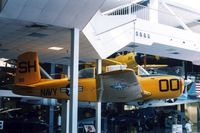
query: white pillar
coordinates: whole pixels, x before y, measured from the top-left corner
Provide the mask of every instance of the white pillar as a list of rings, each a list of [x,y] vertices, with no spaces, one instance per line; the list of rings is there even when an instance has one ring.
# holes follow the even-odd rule
[[[74,27],[71,31],[71,55],[70,72],[70,109],[69,130],[70,133],[77,133],[77,129],[78,113],[78,73],[79,55],[79,29],[75,28]]]
[[[96,133],[101,133],[101,101],[97,101],[96,106]],[[97,68],[96,66],[96,72],[97,74],[96,75],[101,73],[102,71],[102,61],[99,59],[98,59],[96,64]]]
[[[49,108],[49,132],[47,133],[54,133],[54,106],[50,105]],[[49,99],[50,101],[51,103],[51,99]]]
[[[62,122],[61,129],[61,133],[69,133],[69,110],[70,106],[69,108],[70,104],[70,101],[69,100],[65,101],[63,99],[62,104],[62,106],[61,117],[62,115],[61,120],[61,124]]]
[[[43,100],[47,100],[47,104],[49,105],[49,126],[48,133],[53,133],[54,131],[54,107],[53,104],[54,106],[57,102],[57,100],[56,99],[52,99],[48,98],[49,99],[43,98]],[[43,74],[49,79],[53,79],[52,78],[40,65],[40,70],[42,73]],[[54,73],[55,73],[55,64],[51,64],[51,74]]]
[[[149,20],[154,23],[158,23],[158,0],[150,0],[149,7],[150,8],[149,13]]]
[[[55,99],[48,99],[49,105],[50,103],[49,110],[49,133],[54,133],[54,110],[53,101],[54,103]],[[53,78],[49,75],[48,74],[42,67],[40,67],[40,70],[42,70],[43,74],[44,72],[46,76],[50,79],[51,79]],[[54,74],[55,72],[55,64],[51,64],[51,74]]]
[[[61,124],[62,122],[61,129],[61,133],[69,133],[69,118],[70,104],[70,100],[64,100],[62,101],[62,105],[61,109],[62,107],[61,114]],[[69,70],[70,72],[70,67],[69,65],[67,66],[63,66],[63,70],[64,74],[67,74],[69,79],[70,76],[69,74],[70,74]]]

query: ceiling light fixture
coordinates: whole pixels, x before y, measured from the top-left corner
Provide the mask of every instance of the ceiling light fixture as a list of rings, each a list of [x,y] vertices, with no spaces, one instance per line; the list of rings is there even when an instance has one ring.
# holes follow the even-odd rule
[[[61,47],[49,47],[48,49],[52,50],[56,50],[56,51],[64,49]]]

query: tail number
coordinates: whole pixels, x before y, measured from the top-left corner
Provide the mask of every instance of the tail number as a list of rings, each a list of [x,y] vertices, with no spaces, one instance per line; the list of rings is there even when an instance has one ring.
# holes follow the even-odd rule
[[[166,79],[163,79],[159,80],[159,88],[161,92],[165,92],[171,90],[172,91],[176,91],[180,89],[179,80],[177,79],[172,79],[168,80]]]
[[[35,73],[36,71],[36,61],[34,61],[32,65],[30,62],[31,61],[22,61],[24,62],[19,62],[18,65],[19,69],[19,73],[24,73],[31,72],[31,69],[33,69]]]

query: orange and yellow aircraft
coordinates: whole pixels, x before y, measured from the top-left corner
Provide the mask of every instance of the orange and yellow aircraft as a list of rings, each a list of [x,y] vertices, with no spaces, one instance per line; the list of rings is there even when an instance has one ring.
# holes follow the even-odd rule
[[[138,66],[139,66],[137,62],[137,60],[144,60],[140,58],[142,57],[137,57],[137,54],[133,52],[126,52],[128,53],[123,53],[119,54],[113,58],[111,58],[103,60],[103,67],[104,65],[103,69],[104,67],[103,71],[106,71],[106,66],[118,64],[122,64],[127,66],[127,68],[133,69],[137,74],[138,68]],[[155,68],[167,67],[169,65],[163,64],[145,64],[146,61],[143,61],[144,65],[143,63],[142,67],[146,69]],[[156,58],[158,57],[153,57]]]
[[[136,75],[133,69],[123,69],[110,71],[106,71],[103,73],[95,77],[95,68],[87,68],[79,71],[79,91],[78,95],[79,101],[89,101],[93,102],[97,101],[108,102],[127,102],[136,100],[159,99],[174,98],[179,96],[182,94],[184,87],[184,81],[182,78],[175,76],[164,76]],[[15,94],[24,95],[37,96],[42,97],[62,99],[70,99],[70,95],[69,90],[70,86],[70,82],[68,78],[58,79],[42,79],[40,73],[40,68],[39,63],[38,56],[37,52],[27,52],[18,56],[15,83],[13,86],[13,91]],[[108,69],[110,65],[123,64],[123,61],[120,62],[117,58],[114,59],[109,59],[103,60],[103,65],[107,67],[104,68]],[[128,60],[134,60],[129,57]]]

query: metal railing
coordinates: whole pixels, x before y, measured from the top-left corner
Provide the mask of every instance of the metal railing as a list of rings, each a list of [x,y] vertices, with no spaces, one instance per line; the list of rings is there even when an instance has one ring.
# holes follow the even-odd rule
[[[158,10],[151,8],[147,6],[140,5],[138,4],[132,3],[130,4],[124,5],[113,9],[102,13],[102,15],[110,16],[121,15],[133,15],[137,18],[139,18],[145,20],[150,20],[150,12],[157,12],[158,14],[158,23],[170,26],[181,29],[185,29],[184,26],[184,25],[189,27],[192,25],[200,25],[200,21],[190,17],[191,16],[185,16],[179,13],[180,14],[176,14],[170,13],[170,11],[166,9],[166,7],[161,4],[159,5],[161,6]],[[196,32],[193,28],[194,32],[195,32],[199,33],[198,29]],[[180,7],[176,7],[178,8],[182,9]],[[200,15],[199,16],[200,18]]]
[[[107,16],[122,15],[134,15],[139,18],[147,20],[149,20],[149,8],[145,6],[137,4],[131,4],[127,5],[113,9],[103,13],[102,14]]]

